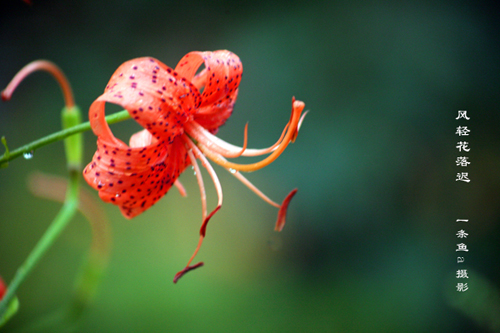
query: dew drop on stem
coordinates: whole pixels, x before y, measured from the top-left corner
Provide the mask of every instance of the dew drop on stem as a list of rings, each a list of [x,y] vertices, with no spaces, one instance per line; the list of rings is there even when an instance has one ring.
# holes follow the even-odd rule
[[[33,150],[28,152],[23,153],[23,157],[27,160],[32,159],[34,155],[34,151]]]

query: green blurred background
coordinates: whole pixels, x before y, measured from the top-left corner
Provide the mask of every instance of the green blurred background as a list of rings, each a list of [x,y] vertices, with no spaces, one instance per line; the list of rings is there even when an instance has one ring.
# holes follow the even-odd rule
[[[223,169],[216,167],[226,196],[222,210],[212,219],[199,258],[206,266],[185,276],[176,286],[171,282],[175,273],[185,265],[196,245],[202,215],[196,179],[187,171],[181,178],[190,195],[184,199],[174,190],[147,212],[131,221],[124,219],[116,206],[102,204],[111,220],[113,245],[109,266],[93,306],[82,317],[77,332],[460,332],[500,330],[499,323],[491,319],[499,313],[500,158],[498,125],[500,100],[499,9],[495,1],[417,1],[412,2],[342,1],[190,1],[32,1],[32,5],[12,0],[3,4],[0,13],[0,88],[25,64],[39,58],[51,59],[65,71],[85,116],[92,101],[101,94],[112,73],[124,61],[141,56],[153,56],[173,67],[188,51],[230,49],[243,61],[244,73],[234,114],[218,135],[231,143],[240,144],[245,123],[249,121],[249,145],[262,148],[274,142],[288,119],[292,95],[305,102],[310,111],[296,141],[274,164],[247,177],[272,198],[280,202],[293,187],[300,189],[289,208],[287,225],[280,235],[272,231],[278,210],[264,203]],[[33,160],[17,159],[0,172],[0,275],[9,282],[61,205],[31,196],[25,181],[34,170],[62,176],[66,175],[62,142],[36,150]],[[19,291],[20,311],[3,330],[12,333],[68,303],[74,280],[91,240],[90,229],[84,218],[78,215]],[[45,73],[31,75],[18,89],[10,102],[0,104],[0,135],[6,135],[11,149],[58,130],[63,99],[57,84]],[[469,126],[469,184],[456,182],[457,167],[456,126]],[[466,261],[461,266],[456,263],[457,230],[463,228],[468,232]],[[457,293],[455,273],[458,268],[469,269],[468,292]],[[118,137],[125,138],[139,128],[131,121],[111,127]],[[85,161],[89,162],[95,150],[95,135],[85,133]],[[207,180],[210,208],[216,204],[216,192]],[[469,122],[455,120],[458,110],[468,110]],[[454,220],[467,217],[470,223],[459,227]]]

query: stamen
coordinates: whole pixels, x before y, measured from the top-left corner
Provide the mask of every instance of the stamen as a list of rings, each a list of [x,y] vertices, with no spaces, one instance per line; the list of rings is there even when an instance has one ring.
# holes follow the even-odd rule
[[[191,149],[187,147],[185,147],[189,149],[187,150],[188,156],[193,166],[198,183],[200,189],[200,193],[202,206],[202,220],[204,220],[205,219],[207,214],[206,195],[204,184],[201,172],[199,167],[196,161],[196,159]]]
[[[262,149],[250,149],[246,148],[247,136],[247,125],[245,126],[244,141],[244,147],[239,147],[226,142],[223,140],[212,134],[194,121],[186,124],[185,129],[189,136],[204,146],[225,157],[229,158],[233,158],[241,156],[258,156],[270,153],[275,150],[280,143],[281,143],[289,124],[286,125],[278,141],[270,147]]]
[[[64,94],[65,104],[67,108],[72,108],[74,105],[74,101],[72,91],[69,83],[65,76],[59,67],[53,63],[49,61],[43,60],[38,60],[30,63],[23,67],[14,77],[7,86],[1,93],[1,99],[5,101],[9,101],[14,91],[21,82],[30,74],[34,72],[39,70],[43,70],[49,72],[58,82]]]
[[[229,158],[235,158],[241,156],[245,151],[247,146],[248,136],[248,124],[245,125],[244,134],[244,142],[243,147],[239,147],[231,145],[220,139],[212,134],[206,130],[200,125],[194,121],[185,124],[185,129],[189,136],[204,146],[208,147],[215,152]]]
[[[286,215],[289,204],[291,200],[296,193],[297,189],[292,190],[284,199],[281,205],[276,203],[270,199],[249,181],[242,175],[238,171],[234,172],[228,171],[237,178],[245,185],[256,194],[265,201],[271,205],[279,208],[278,217],[275,227],[275,231],[281,231],[286,223]]]
[[[198,148],[192,141],[185,137],[185,139],[192,148],[195,155],[198,158],[202,161],[202,164],[208,172],[212,179],[216,188],[217,193],[218,197],[218,202],[217,206],[204,220],[201,228],[200,229],[200,235],[205,236],[207,223],[214,214],[221,208],[223,200],[223,194],[221,185],[216,173],[209,162],[206,158]]]
[[[260,169],[272,163],[286,148],[291,141],[296,138],[297,129],[300,119],[300,115],[305,105],[302,101],[296,101],[293,97],[292,113],[291,118],[288,124],[288,128],[284,139],[273,153],[263,160],[256,163],[243,165],[226,161],[221,155],[214,152],[208,148],[201,144],[198,145],[205,155],[209,157],[214,162],[226,168],[230,168],[241,171],[246,171],[248,172]]]
[[[294,143],[296,139],[301,126],[304,119],[307,114],[308,114],[309,110],[305,111],[303,115],[301,117],[297,126],[297,130],[295,134],[292,138],[291,140],[293,144]]]
[[[221,185],[215,172],[208,161],[194,144],[187,136],[183,136],[188,152],[188,156],[195,170],[200,190],[202,205],[202,217],[203,221],[200,230],[200,236],[198,244],[193,254],[189,260],[185,268],[176,274],[174,278],[174,284],[187,272],[203,265],[202,261],[190,267],[190,265],[200,249],[206,234],[206,228],[209,221],[214,214],[221,208],[223,197]],[[196,157],[202,161],[202,165],[205,167],[212,178],[218,194],[218,205],[207,217],[206,199],[206,195],[203,181],[200,170],[196,161]]]
[[[291,200],[296,193],[298,189],[294,189],[287,195],[283,201],[279,211],[278,214],[278,218],[275,227],[275,231],[281,231],[283,228],[286,222],[286,215],[289,204]]]
[[[174,285],[178,280],[188,272],[204,265],[203,261],[198,263],[194,265],[186,267],[175,275],[173,281]]]
[[[228,171],[245,185],[262,199],[271,205],[275,207],[280,208],[281,206],[277,203],[273,201],[269,198],[247,179],[238,171],[234,172],[228,169]]]
[[[174,183],[174,185],[178,190],[180,194],[182,197],[186,197],[187,195],[187,193],[184,187],[181,182],[177,179]]]
[[[223,197],[222,187],[215,171],[209,162],[203,154],[199,149],[188,137],[184,136],[182,137],[192,150],[196,158],[200,159],[202,163],[203,167],[205,167],[212,179],[216,188],[217,193],[218,197],[218,205],[220,206],[222,205]]]

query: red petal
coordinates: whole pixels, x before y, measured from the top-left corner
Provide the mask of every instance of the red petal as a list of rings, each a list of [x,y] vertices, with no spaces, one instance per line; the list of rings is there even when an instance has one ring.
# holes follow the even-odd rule
[[[98,149],[91,163],[84,169],[84,177],[88,183],[98,191],[102,200],[118,205],[125,217],[131,218],[148,209],[166,193],[187,165],[185,147],[179,135],[183,133],[183,124],[192,118],[191,114],[194,110],[194,102],[199,104],[200,98],[197,89],[168,67],[150,58],[140,58],[125,63],[116,71],[104,93],[90,106],[89,117],[93,131],[98,137]],[[147,147],[129,147],[114,136],[105,120],[105,102],[112,102],[122,106],[156,138]],[[158,92],[151,90],[155,84],[165,88]],[[170,82],[159,85],[160,80]],[[134,136],[133,144],[139,143]]]
[[[130,148],[123,144],[117,145],[112,141],[105,141],[99,137],[97,142],[98,148],[91,163],[85,169],[83,173],[85,180],[95,189],[99,191],[99,195],[103,201],[112,203],[119,206],[124,216],[130,218],[138,215],[146,210],[167,193],[175,181],[188,164],[186,157],[186,151],[183,143],[180,137],[174,140],[172,144],[167,145],[163,142],[159,141],[145,147]]]
[[[129,146],[132,147],[143,147],[151,145],[153,143],[157,142],[158,141],[154,138],[152,136],[148,130],[142,130],[132,135],[129,141]]]
[[[211,111],[210,113],[200,113],[195,115],[195,121],[207,130],[211,132],[212,134],[216,134],[220,126],[224,125],[227,120],[232,114],[232,113],[237,96],[237,89],[236,92],[232,95],[230,99],[225,100],[225,102],[214,105],[210,107]],[[205,107],[206,111],[209,107]]]
[[[159,140],[164,139],[168,142],[183,132],[183,124],[193,119],[193,114],[201,102],[201,97],[197,89],[188,81],[169,67],[154,58],[138,58],[123,63],[112,76],[103,94],[93,103],[104,102],[109,102],[117,104],[125,108],[137,122],[150,131],[153,136]],[[104,106],[94,106],[89,113],[89,118],[94,132],[97,136],[101,135],[102,119],[104,112]]]
[[[232,112],[237,97],[239,82],[240,84],[243,68],[240,59],[234,54],[226,50],[211,52],[192,52],[183,57],[179,62],[175,69],[180,75],[182,75],[192,82],[200,90],[204,88],[202,95],[202,102],[198,111],[194,116],[196,121],[205,128],[213,133],[228,119]],[[194,75],[203,62],[206,68],[196,76]]]

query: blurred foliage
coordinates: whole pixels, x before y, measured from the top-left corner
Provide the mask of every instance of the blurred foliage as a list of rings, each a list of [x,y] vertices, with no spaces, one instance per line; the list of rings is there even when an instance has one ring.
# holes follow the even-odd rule
[[[32,5],[12,0],[0,11],[0,86],[5,86],[16,71],[33,59],[47,58],[61,66],[72,84],[77,103],[83,111],[100,95],[114,70],[124,61],[138,56],[154,56],[172,67],[188,51],[230,49],[243,61],[244,73],[234,114],[218,134],[225,140],[240,144],[245,123],[249,121],[249,145],[260,148],[274,142],[288,119],[292,96],[304,101],[310,110],[296,142],[272,165],[247,177],[278,202],[295,186],[300,189],[290,206],[287,225],[280,235],[272,232],[277,211],[258,199],[230,175],[217,167],[225,194],[224,206],[211,222],[199,257],[206,265],[174,285],[170,281],[188,259],[197,243],[201,211],[196,180],[188,171],[181,178],[188,191],[188,199],[173,191],[146,213],[130,221],[124,219],[115,206],[105,206],[112,223],[114,244],[108,271],[94,305],[82,319],[78,332],[166,331],[171,332],[350,331],[373,332],[477,332],[491,328],[469,313],[456,305],[498,293],[500,274],[497,255],[500,235],[499,111],[500,66],[498,8],[496,2],[434,1],[393,2],[359,1],[189,1],[32,1]],[[26,180],[33,170],[60,175],[66,174],[62,142],[35,151],[33,160],[13,160],[7,169],[0,170],[0,273],[8,282],[60,207],[56,204],[35,198],[27,191]],[[12,333],[68,302],[79,264],[90,245],[90,230],[82,217],[77,218],[18,292],[21,308],[4,330]],[[44,74],[33,74],[18,89],[10,102],[0,104],[0,135],[5,135],[11,149],[58,130],[62,97],[55,83]],[[470,128],[470,184],[455,182],[457,153],[455,129],[460,124]],[[457,218],[469,218],[466,263],[456,264]],[[455,273],[458,268],[471,269],[468,292],[457,294]],[[117,136],[125,138],[139,128],[131,121],[113,126]],[[85,133],[85,160],[89,162],[95,149],[95,136]],[[468,110],[470,122],[455,120],[458,110]],[[209,204],[216,205],[215,190],[208,188]],[[455,298],[446,297],[451,290]]]

